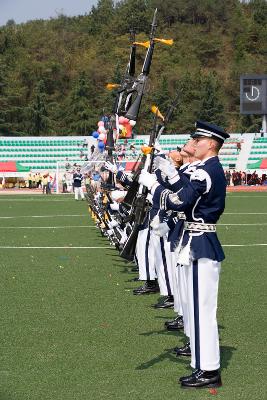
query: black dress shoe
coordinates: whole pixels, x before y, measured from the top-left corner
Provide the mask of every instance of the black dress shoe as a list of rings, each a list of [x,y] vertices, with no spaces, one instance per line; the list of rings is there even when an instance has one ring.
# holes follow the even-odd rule
[[[222,384],[221,378],[219,370],[209,371],[198,370],[194,372],[189,376],[182,379],[181,380],[181,387],[184,388],[213,388],[220,387]]]
[[[136,295],[150,294],[154,293],[158,293],[159,291],[159,287],[157,281],[146,281],[144,285],[140,287],[133,290],[133,294]]]
[[[163,301],[161,301],[158,303],[152,306],[155,308],[158,309],[165,309],[170,308],[174,306],[174,300],[172,295],[170,296],[166,296]]]
[[[179,378],[179,382],[181,382],[187,380],[191,378],[193,374],[196,374],[199,370],[200,369],[195,369],[192,373],[192,375],[188,376],[183,376]]]
[[[183,319],[183,317],[181,316],[177,316],[174,320],[165,322],[165,326],[168,331],[174,331],[179,330],[184,328]]]
[[[174,348],[174,352],[176,353],[176,356],[191,356],[191,352],[190,343],[188,342],[185,346],[178,348],[179,347]]]

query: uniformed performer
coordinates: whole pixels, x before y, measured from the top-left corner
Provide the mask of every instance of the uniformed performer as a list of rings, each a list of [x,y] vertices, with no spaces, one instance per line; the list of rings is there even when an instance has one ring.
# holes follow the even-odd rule
[[[194,172],[190,175],[190,180],[182,180],[178,172],[176,176],[177,184],[180,188],[175,192],[170,191],[159,184],[155,175],[142,171],[138,182],[148,187],[153,195],[153,200],[158,203],[161,209],[166,210],[183,211],[186,216],[184,231],[178,247],[177,262],[185,268],[187,288],[190,337],[191,365],[194,370],[191,375],[180,378],[181,388],[217,387],[221,385],[219,339],[216,315],[219,278],[221,262],[224,258],[224,253],[216,233],[216,223],[225,209],[226,183],[224,172],[218,158],[218,153],[225,140],[229,135],[221,128],[215,125],[197,121],[196,130],[192,135],[196,148],[195,157],[201,161]]]

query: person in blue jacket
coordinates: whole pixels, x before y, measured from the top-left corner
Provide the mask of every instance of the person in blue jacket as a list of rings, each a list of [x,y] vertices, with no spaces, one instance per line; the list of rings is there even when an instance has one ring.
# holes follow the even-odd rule
[[[186,268],[187,298],[189,319],[190,341],[181,351],[181,355],[191,355],[191,366],[193,370],[191,375],[180,378],[181,388],[190,388],[215,387],[221,386],[219,338],[217,320],[216,315],[219,279],[221,263],[225,257],[223,250],[216,233],[216,224],[225,209],[226,181],[223,169],[218,157],[218,153],[224,142],[230,135],[216,125],[197,120],[195,132],[191,135],[195,142],[196,149],[195,156],[200,162],[188,180],[183,180],[176,169],[172,171],[168,171],[170,180],[175,187],[175,191],[167,189],[158,182],[155,175],[142,171],[138,181],[147,187],[153,195],[153,201],[163,210],[183,211],[186,218],[177,253],[177,263]]]

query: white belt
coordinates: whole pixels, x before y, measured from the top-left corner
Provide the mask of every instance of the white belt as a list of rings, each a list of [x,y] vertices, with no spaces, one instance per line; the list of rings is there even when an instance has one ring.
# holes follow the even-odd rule
[[[184,230],[188,231],[203,232],[216,232],[216,224],[205,223],[191,222],[185,221],[184,226]]]

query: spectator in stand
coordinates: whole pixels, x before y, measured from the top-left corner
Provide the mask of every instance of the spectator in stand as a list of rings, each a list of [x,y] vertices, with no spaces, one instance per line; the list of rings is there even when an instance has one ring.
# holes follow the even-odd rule
[[[85,184],[86,190],[89,190],[91,181],[90,174],[86,174],[85,177]]]
[[[246,185],[247,183],[247,178],[246,180],[247,176],[246,178],[246,172],[243,171],[241,175],[241,177],[242,185]]]
[[[66,171],[70,171],[69,170],[71,167],[71,165],[69,161],[68,156],[65,160],[66,162],[65,167]]]
[[[93,145],[95,144],[91,145],[91,155],[94,153],[95,149],[95,145]]]
[[[132,144],[130,145],[131,157],[136,157],[137,155],[136,149],[134,145]]]
[[[28,176],[28,186],[30,190],[32,187],[32,176],[31,171]]]
[[[260,185],[261,183],[261,181],[257,173],[255,172],[257,171],[254,171],[250,178],[249,183],[248,181],[248,185]]]
[[[242,183],[242,173],[240,170],[238,173],[238,185],[241,185]]]
[[[47,182],[48,180],[47,185],[47,194],[51,194],[50,195],[52,194],[51,190],[52,186],[52,178],[49,173],[48,171]]]
[[[98,191],[100,189],[101,179],[100,173],[96,170],[94,170],[92,174],[92,178],[91,183],[94,190],[94,191]]]
[[[42,178],[39,172],[37,172],[36,175],[36,186],[37,188],[41,188],[42,180]]]
[[[42,180],[42,190],[43,194],[45,193],[47,194],[48,177],[48,174],[44,174],[46,175],[43,175]]]
[[[240,142],[237,142],[237,145],[236,143],[238,154],[241,150],[241,143]]]
[[[66,174],[67,173],[63,174],[62,179],[62,193],[67,193],[67,179]]]
[[[232,175],[232,181],[234,186],[238,185],[237,184],[237,178],[238,180],[237,175],[237,174],[235,170],[233,170]]]
[[[32,176],[32,188],[36,188],[36,176],[34,173]]]
[[[227,182],[227,186],[230,186],[231,182],[231,174],[230,170],[226,170],[225,173],[226,180]]]

